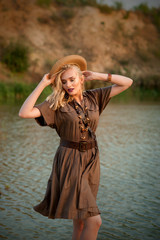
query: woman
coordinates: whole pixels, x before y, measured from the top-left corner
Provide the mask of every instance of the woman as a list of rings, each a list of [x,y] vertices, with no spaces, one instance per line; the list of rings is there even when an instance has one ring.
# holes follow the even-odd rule
[[[87,64],[85,59],[78,55],[71,55],[58,60],[52,68],[49,74],[45,74],[43,78],[35,89],[26,100],[19,111],[19,116],[23,118],[34,118],[40,126],[49,126],[55,129],[60,137],[60,144],[56,152],[53,163],[52,171],[48,181],[46,192],[43,200],[38,205],[34,206],[34,210],[49,218],[60,218],[73,219],[73,231],[72,240],[84,239],[89,239],[96,240],[101,221],[100,212],[96,204],[96,198],[99,184],[100,172],[99,152],[95,132],[97,127],[99,116],[102,112],[112,97],[120,93],[128,88],[132,85],[132,79],[123,76],[87,71]],[[90,81],[95,80],[109,81],[115,85],[84,91],[84,81]],[[42,103],[38,105],[35,104],[40,94],[48,85],[52,85],[53,89],[53,93]]]

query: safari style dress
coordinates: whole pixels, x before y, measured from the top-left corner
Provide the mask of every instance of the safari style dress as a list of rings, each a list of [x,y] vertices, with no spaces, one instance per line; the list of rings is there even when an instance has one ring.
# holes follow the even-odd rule
[[[37,205],[33,207],[33,209],[43,215],[53,219],[57,218],[72,219],[83,219],[100,214],[96,201],[100,178],[100,166],[99,151],[98,146],[85,151],[79,151],[79,150],[59,145],[55,154],[53,162],[52,169],[47,185],[46,191],[43,200]],[[49,104],[46,100],[40,104],[34,106],[39,109],[41,113],[40,117],[35,118],[36,122],[41,126],[48,126],[55,129],[60,138],[70,141],[78,142],[82,140],[82,135],[79,125],[79,119],[77,113],[71,103],[67,103],[64,107],[61,107],[55,111],[49,108]],[[82,118],[84,117],[83,103],[85,103],[88,109],[88,114],[90,121],[90,127],[92,134],[88,132],[83,133],[83,138],[87,141],[93,141],[96,137],[95,133],[98,123],[100,115],[110,100],[109,96],[112,86],[88,90],[84,91],[82,105],[78,104]]]

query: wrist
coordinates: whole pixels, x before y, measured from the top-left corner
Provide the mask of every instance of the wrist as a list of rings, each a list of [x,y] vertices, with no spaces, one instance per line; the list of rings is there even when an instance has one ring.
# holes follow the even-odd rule
[[[42,81],[40,81],[38,85],[42,90],[48,86],[47,84]]]
[[[95,78],[95,80],[106,81],[107,79],[107,77],[105,73],[96,73]]]
[[[111,82],[112,79],[112,75],[109,73],[105,74],[107,73],[98,73],[97,76],[98,80],[107,81],[107,82]]]
[[[106,76],[106,80],[104,81],[111,82],[112,78],[112,74],[110,73],[105,74]]]

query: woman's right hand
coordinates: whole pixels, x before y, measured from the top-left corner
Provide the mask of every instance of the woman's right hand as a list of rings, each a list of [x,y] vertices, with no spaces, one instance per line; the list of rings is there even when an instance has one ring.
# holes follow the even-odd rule
[[[46,87],[54,82],[56,75],[55,75],[51,78],[49,78],[49,73],[45,74],[40,82],[30,95],[28,97],[23,104],[19,112],[19,116],[23,118],[35,118],[41,116],[41,114],[38,108],[34,107],[35,104],[38,98],[44,89]]]
[[[41,83],[43,83],[45,87],[50,86],[48,85],[53,84],[54,81],[56,77],[56,75],[52,76],[52,78],[48,78],[50,77],[50,74],[48,73],[46,74],[45,74],[40,82]]]

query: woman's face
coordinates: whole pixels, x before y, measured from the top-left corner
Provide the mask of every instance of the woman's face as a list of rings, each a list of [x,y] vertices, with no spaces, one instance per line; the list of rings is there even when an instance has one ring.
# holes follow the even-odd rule
[[[78,73],[75,69],[72,68],[67,69],[63,74],[62,73],[61,80],[63,89],[70,95],[73,96],[81,94],[82,90],[82,85],[84,80],[83,76],[83,74],[81,78]]]

